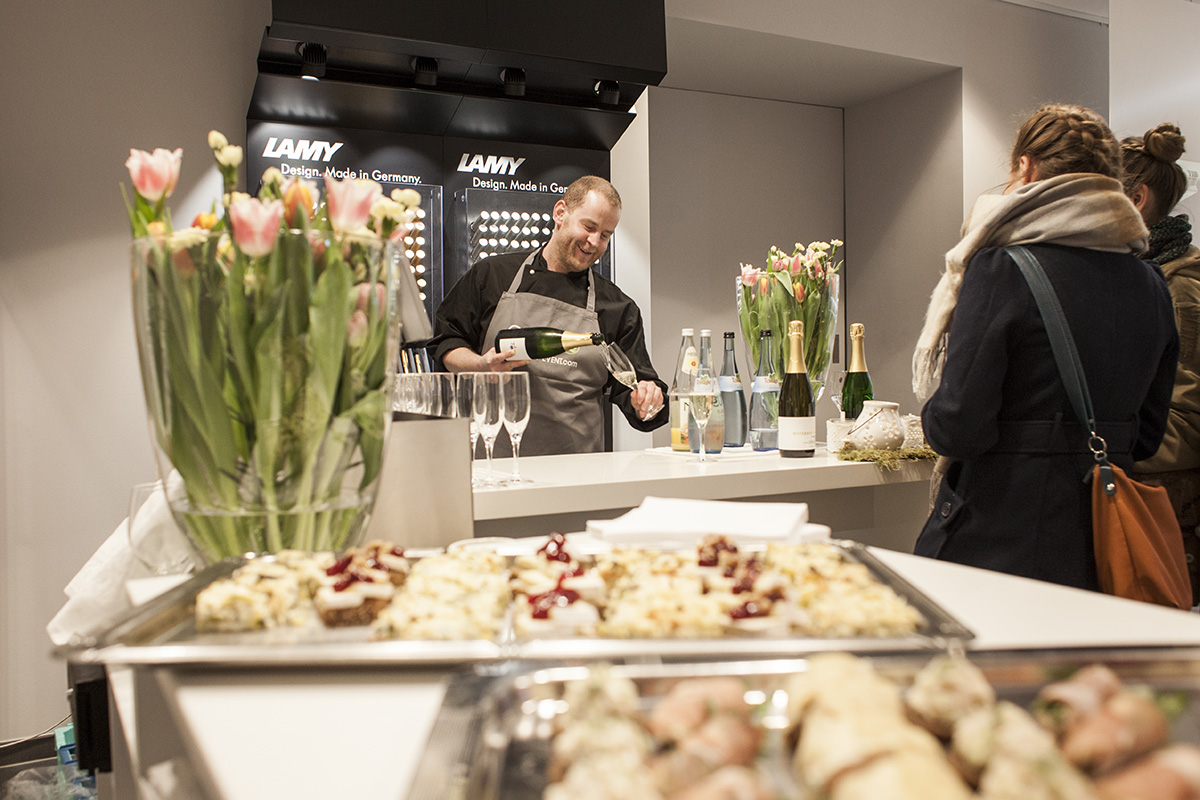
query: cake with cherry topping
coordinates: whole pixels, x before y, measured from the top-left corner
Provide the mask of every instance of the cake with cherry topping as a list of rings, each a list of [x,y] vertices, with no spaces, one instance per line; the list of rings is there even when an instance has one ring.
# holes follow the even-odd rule
[[[595,636],[607,598],[607,585],[593,565],[587,564],[569,553],[565,536],[556,532],[534,554],[517,556],[510,569],[514,603],[514,628],[519,637]]]
[[[384,572],[392,584],[398,587],[404,584],[412,566],[405,556],[404,549],[386,541],[373,540],[362,547],[349,549],[346,554],[352,556],[356,565]]]
[[[391,599],[395,590],[388,571],[372,568],[356,562],[356,556],[346,555],[327,568],[325,582],[317,591],[313,599],[314,606],[323,624],[329,627],[344,627],[370,624]]]

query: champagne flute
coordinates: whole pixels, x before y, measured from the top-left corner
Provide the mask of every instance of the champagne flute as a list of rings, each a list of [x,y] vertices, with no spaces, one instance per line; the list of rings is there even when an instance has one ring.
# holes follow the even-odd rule
[[[473,390],[475,373],[465,372],[457,374],[455,396],[457,417],[469,419],[471,461],[474,462],[479,431],[473,411],[474,392]],[[473,475],[472,480],[473,488],[481,484]]]
[[[494,485],[492,468],[493,450],[496,439],[503,424],[503,400],[501,392],[501,373],[475,373],[473,388],[472,412],[478,428],[479,435],[483,438],[487,463],[488,477],[484,485]]]
[[[529,375],[525,372],[514,371],[503,374],[502,393],[504,425],[510,438],[513,458],[513,474],[512,483],[522,483],[519,470],[519,448],[521,438],[529,420],[531,403],[530,396]]]
[[[618,345],[606,342],[602,342],[599,346],[599,350],[607,368],[617,381],[632,389],[636,389],[637,383],[636,371],[628,357]]]
[[[708,460],[706,451],[705,440],[706,430],[711,412],[715,404],[717,387],[710,370],[706,367],[701,366],[696,373],[691,392],[688,396],[688,410],[695,420],[699,431],[701,445],[698,450],[698,461],[703,463]]]

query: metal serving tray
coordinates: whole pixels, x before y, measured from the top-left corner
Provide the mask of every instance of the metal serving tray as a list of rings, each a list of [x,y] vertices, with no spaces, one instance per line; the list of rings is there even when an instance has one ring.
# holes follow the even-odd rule
[[[445,696],[407,797],[434,800],[540,800],[546,785],[555,718],[566,705],[558,702],[569,683],[585,679],[593,667],[584,665],[512,663],[500,669],[497,665],[460,668],[449,678]],[[969,654],[996,689],[997,697],[1028,708],[1041,687],[1089,664],[1105,663],[1127,683],[1148,685],[1156,691],[1182,692],[1187,701],[1186,710],[1174,720],[1171,741],[1200,743],[1200,648],[1096,649],[996,651]],[[706,676],[737,676],[771,700],[761,721],[766,731],[760,764],[786,797],[795,792],[789,769],[791,754],[784,742],[787,676],[807,669],[807,657],[794,659],[612,664],[613,673],[633,680],[647,709],[681,679]],[[880,673],[906,686],[931,655],[881,652],[865,655]]]
[[[887,585],[919,611],[925,622],[911,635],[888,637],[820,638],[793,636],[732,635],[707,639],[607,639],[603,638],[515,639],[510,623],[496,640],[451,641],[371,640],[369,626],[329,629],[314,621],[312,625],[237,633],[198,632],[195,626],[194,611],[196,595],[214,581],[228,576],[250,558],[234,558],[212,565],[183,583],[112,622],[103,633],[77,642],[65,650],[67,658],[76,662],[124,664],[177,664],[227,666],[266,665],[324,666],[372,665],[453,666],[483,661],[547,659],[700,659],[794,655],[836,649],[860,651],[939,650],[953,642],[967,642],[975,635],[931,599],[884,564],[857,541],[831,541],[846,559],[863,564],[877,580]],[[411,551],[418,558],[440,551]]]
[[[101,634],[75,642],[65,649],[67,659],[79,663],[244,666],[266,665],[317,666],[375,665],[452,666],[500,658],[501,644],[491,641],[371,641],[369,626],[327,628],[314,619],[310,625],[235,633],[201,632],[195,628],[195,599],[201,590],[247,563],[251,557],[227,559],[209,566],[185,582],[113,621]]]
[[[592,638],[534,639],[514,642],[510,657],[524,659],[691,659],[794,655],[831,650],[878,651],[913,650],[941,650],[955,642],[965,643],[974,638],[974,633],[943,608],[872,554],[864,544],[850,540],[832,540],[825,543],[839,550],[846,560],[861,563],[879,581],[893,589],[922,615],[924,622],[910,635],[874,637],[822,638],[796,635],[782,637],[732,633],[725,637],[688,639],[626,639]]]

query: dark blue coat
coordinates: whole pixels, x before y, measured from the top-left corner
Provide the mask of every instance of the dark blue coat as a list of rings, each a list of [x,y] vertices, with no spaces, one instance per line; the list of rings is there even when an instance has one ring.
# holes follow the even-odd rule
[[[1086,449],[1087,430],[1077,424],[1032,293],[1014,262],[1001,248],[984,248],[972,258],[965,272],[951,328],[941,383],[922,411],[925,438],[936,452],[959,460],[947,473],[914,551],[920,555],[1083,588],[1098,589],[1091,532],[1090,487],[1082,481],[1093,463]],[[1133,256],[1051,245],[1030,245],[1055,288],[1073,334],[1111,460],[1125,469],[1156,451],[1165,429],[1178,349],[1171,299],[1160,269]]]

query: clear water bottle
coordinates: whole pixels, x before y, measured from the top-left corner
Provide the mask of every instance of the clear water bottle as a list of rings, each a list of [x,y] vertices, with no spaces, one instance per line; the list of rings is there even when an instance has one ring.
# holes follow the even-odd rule
[[[728,447],[741,447],[747,442],[747,402],[742,382],[737,367],[734,349],[734,331],[725,331],[724,336],[724,347],[723,364],[718,381],[724,413],[724,433],[723,446]]]
[[[757,451],[776,450],[778,445],[778,407],[780,387],[772,350],[773,348],[770,330],[763,330],[760,334],[760,353],[758,367],[752,387],[749,415],[749,437],[752,448]]]
[[[688,439],[688,422],[685,418],[685,405],[683,398],[691,392],[693,380],[699,366],[699,360],[693,339],[693,328],[683,328],[681,332],[681,341],[675,371],[669,391],[669,410],[671,441],[671,448],[676,451],[686,452],[690,449]]]
[[[725,417],[721,395],[718,392],[711,409],[704,436],[706,454],[719,454],[723,447],[725,435]],[[699,367],[706,370],[708,375],[715,376],[711,349],[711,331],[703,328],[700,333]],[[699,453],[700,430],[695,420],[689,414],[688,429],[689,450],[694,453]]]

